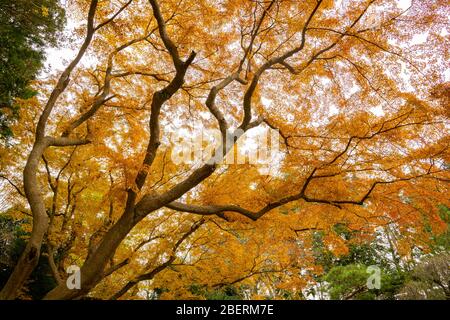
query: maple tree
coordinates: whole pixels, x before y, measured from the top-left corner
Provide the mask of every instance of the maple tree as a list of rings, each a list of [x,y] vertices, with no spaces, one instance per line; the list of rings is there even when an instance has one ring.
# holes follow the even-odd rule
[[[32,218],[27,245],[0,294],[0,299],[15,299],[41,257],[46,256],[57,286],[45,295],[45,299],[74,299],[88,296],[114,299],[137,296],[145,288],[163,298],[188,298],[203,290],[219,290],[241,283],[253,299],[268,291],[272,297],[299,296],[321,270],[315,263],[311,233],[322,231],[325,243],[336,256],[348,253],[348,241],[334,231],[339,224],[358,234],[355,241],[372,239],[375,229],[395,225],[400,235],[395,243],[399,253],[407,258],[417,246],[425,251],[429,236],[425,225],[437,234],[447,231],[447,223],[440,218],[438,205],[450,207],[448,196],[449,171],[449,87],[444,75],[448,70],[448,4],[433,0],[414,1],[405,9],[392,0],[298,1],[294,0],[250,1],[158,0],[100,1],[73,0],[67,12],[69,18],[84,21],[77,31],[79,45],[74,58],[59,75],[35,82],[41,96],[17,102],[22,105],[20,121],[12,127],[16,142],[11,146],[2,146],[0,166],[12,215]],[[281,157],[262,172],[260,164],[230,164],[208,161],[176,164],[170,157],[176,145],[169,139],[173,132],[200,128],[218,128],[222,137],[213,157],[218,160],[236,152],[235,143],[254,130],[278,131]],[[65,269],[73,264],[81,266],[81,289],[68,289]],[[418,35],[426,36],[425,42],[416,40]]]

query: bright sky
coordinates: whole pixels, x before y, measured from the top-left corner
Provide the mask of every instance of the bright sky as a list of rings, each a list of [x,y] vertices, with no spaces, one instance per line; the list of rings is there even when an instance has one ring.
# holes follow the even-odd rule
[[[412,1],[410,0],[397,0],[397,6],[403,10],[404,10],[408,9],[411,5]]]
[[[47,48],[47,58],[44,69],[41,76],[44,77],[52,76],[56,73],[60,73],[75,56],[81,40],[74,36],[74,31],[79,25],[83,23],[75,20],[72,17],[68,16],[64,34],[67,40],[58,48]],[[416,34],[409,45],[415,45],[425,43],[428,38],[428,33],[424,33],[420,34]],[[411,0],[396,0],[397,7],[402,10],[406,10],[411,6],[412,2]],[[96,64],[95,59],[90,58],[86,54],[80,63],[82,66],[92,66]],[[384,114],[382,107],[381,106],[370,110],[374,114],[380,116]],[[446,69],[444,73],[445,81],[450,81],[450,69]],[[329,111],[331,116],[339,112],[335,107],[331,106]],[[441,34],[443,36],[448,35],[448,30],[443,27]],[[60,0],[67,9],[71,10],[65,0]],[[336,0],[336,6],[338,6],[344,1],[340,0]],[[263,104],[268,104],[272,101],[263,101]]]

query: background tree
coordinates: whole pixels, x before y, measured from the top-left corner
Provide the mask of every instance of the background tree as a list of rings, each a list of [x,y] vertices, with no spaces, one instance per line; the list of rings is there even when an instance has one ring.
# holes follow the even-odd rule
[[[354,299],[358,300],[362,299],[366,300],[381,299],[393,299],[405,282],[408,272],[407,268],[409,260],[404,259],[402,267],[399,261],[403,259],[397,252],[393,252],[386,238],[386,231],[374,233],[373,238],[367,239],[358,236],[357,232],[348,233],[350,232],[340,227],[334,230],[342,234],[344,232],[349,239],[348,248],[348,252],[341,255],[337,256],[324,245],[320,238],[316,234],[315,254],[316,264],[322,266],[323,272],[316,275],[316,283],[310,288],[306,290],[307,294],[316,298],[328,298],[342,300]],[[372,272],[368,272],[370,266],[379,268],[380,272],[380,288],[368,288],[367,281]]]
[[[395,224],[390,224],[380,229],[369,238],[362,237],[357,230],[349,230],[341,225],[335,226],[334,231],[347,240],[348,252],[341,255],[336,255],[323,243],[323,232],[316,232],[312,234],[314,241],[313,250],[316,264],[322,266],[323,272],[315,275],[314,285],[305,290],[308,296],[317,298],[348,299],[446,299],[445,290],[447,290],[448,274],[443,271],[450,247],[448,241],[448,227],[446,232],[436,235],[425,222],[424,227],[429,234],[429,240],[421,243],[411,243],[408,255],[401,254],[398,249],[398,239],[405,235],[399,234]],[[381,288],[370,289],[366,286],[369,266],[377,266],[381,272]],[[440,206],[440,215],[442,220],[448,223],[448,208]]]

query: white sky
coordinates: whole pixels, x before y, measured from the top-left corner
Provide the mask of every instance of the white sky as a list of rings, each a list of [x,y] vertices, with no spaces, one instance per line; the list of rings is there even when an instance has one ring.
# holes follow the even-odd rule
[[[412,1],[410,0],[397,0],[397,5],[400,9],[404,10],[408,9],[411,5]]]

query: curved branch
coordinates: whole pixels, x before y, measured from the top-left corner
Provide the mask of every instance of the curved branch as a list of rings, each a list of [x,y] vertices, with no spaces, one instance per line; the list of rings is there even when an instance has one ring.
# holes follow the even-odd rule
[[[259,80],[263,73],[274,65],[281,63],[290,57],[299,52],[304,48],[306,41],[306,32],[309,25],[321,4],[323,0],[318,0],[313,10],[309,16],[302,30],[302,37],[301,44],[297,47],[276,58],[273,58],[264,63],[255,73],[253,77],[249,87],[245,93],[243,102],[244,116],[241,124],[238,128],[245,130],[250,122],[252,117],[251,112],[251,101],[254,93],[257,87]]]
[[[181,61],[178,50],[176,46],[168,35],[166,28],[166,23],[162,15],[161,11],[160,6],[157,0],[149,0],[152,7],[154,16],[157,21],[159,32],[164,45],[168,51],[172,58],[174,65],[177,70],[183,68],[184,63]]]
[[[22,197],[26,197],[23,191],[13,182],[6,176],[2,174],[0,174],[0,178],[1,178],[7,181]]]

